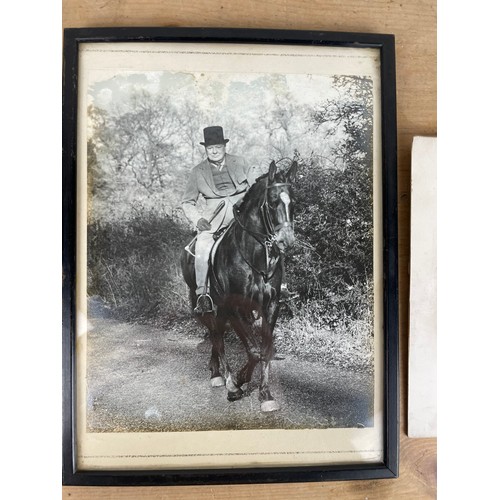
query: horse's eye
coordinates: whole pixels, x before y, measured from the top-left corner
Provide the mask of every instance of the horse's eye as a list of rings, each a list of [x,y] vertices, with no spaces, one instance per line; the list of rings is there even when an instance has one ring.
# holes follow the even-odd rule
[[[268,201],[273,205],[276,205],[279,201],[279,197],[277,193],[270,193]]]

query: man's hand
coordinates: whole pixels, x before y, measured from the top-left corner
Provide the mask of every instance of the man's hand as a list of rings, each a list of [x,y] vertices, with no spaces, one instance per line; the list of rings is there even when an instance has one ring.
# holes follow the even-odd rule
[[[211,228],[211,224],[204,218],[200,218],[197,223],[197,229],[200,231],[209,231]]]

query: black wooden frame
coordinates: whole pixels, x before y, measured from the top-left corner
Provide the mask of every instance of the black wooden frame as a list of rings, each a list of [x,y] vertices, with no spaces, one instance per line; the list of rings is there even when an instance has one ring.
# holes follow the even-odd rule
[[[63,165],[62,188],[63,266],[63,452],[63,484],[84,486],[99,485],[119,486],[294,482],[394,478],[398,476],[399,449],[399,367],[398,344],[398,274],[397,161],[395,67],[395,44],[394,35],[280,30],[198,28],[75,28],[64,31],[63,82]],[[380,49],[381,58],[383,225],[383,251],[384,371],[384,461],[379,464],[362,464],[225,469],[155,470],[76,471],[76,375],[75,371],[76,233],[78,56],[80,43],[104,43],[108,42],[200,42],[336,46]]]

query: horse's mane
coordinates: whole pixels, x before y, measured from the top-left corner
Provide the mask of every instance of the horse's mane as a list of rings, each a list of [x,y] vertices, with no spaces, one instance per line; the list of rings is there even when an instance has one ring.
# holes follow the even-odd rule
[[[241,203],[238,208],[240,212],[243,212],[253,201],[260,200],[263,192],[267,185],[266,181],[268,177],[268,173],[264,173],[257,178],[255,183],[252,185],[243,198]],[[276,172],[275,181],[280,182],[284,181],[284,173],[280,172]]]

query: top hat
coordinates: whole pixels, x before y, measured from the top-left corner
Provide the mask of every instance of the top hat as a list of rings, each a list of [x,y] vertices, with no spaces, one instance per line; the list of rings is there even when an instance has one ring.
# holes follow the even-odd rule
[[[226,144],[230,140],[224,138],[223,128],[220,126],[210,126],[212,127],[207,127],[203,130],[204,136],[204,142],[200,142],[201,145],[207,147],[215,145]]]

